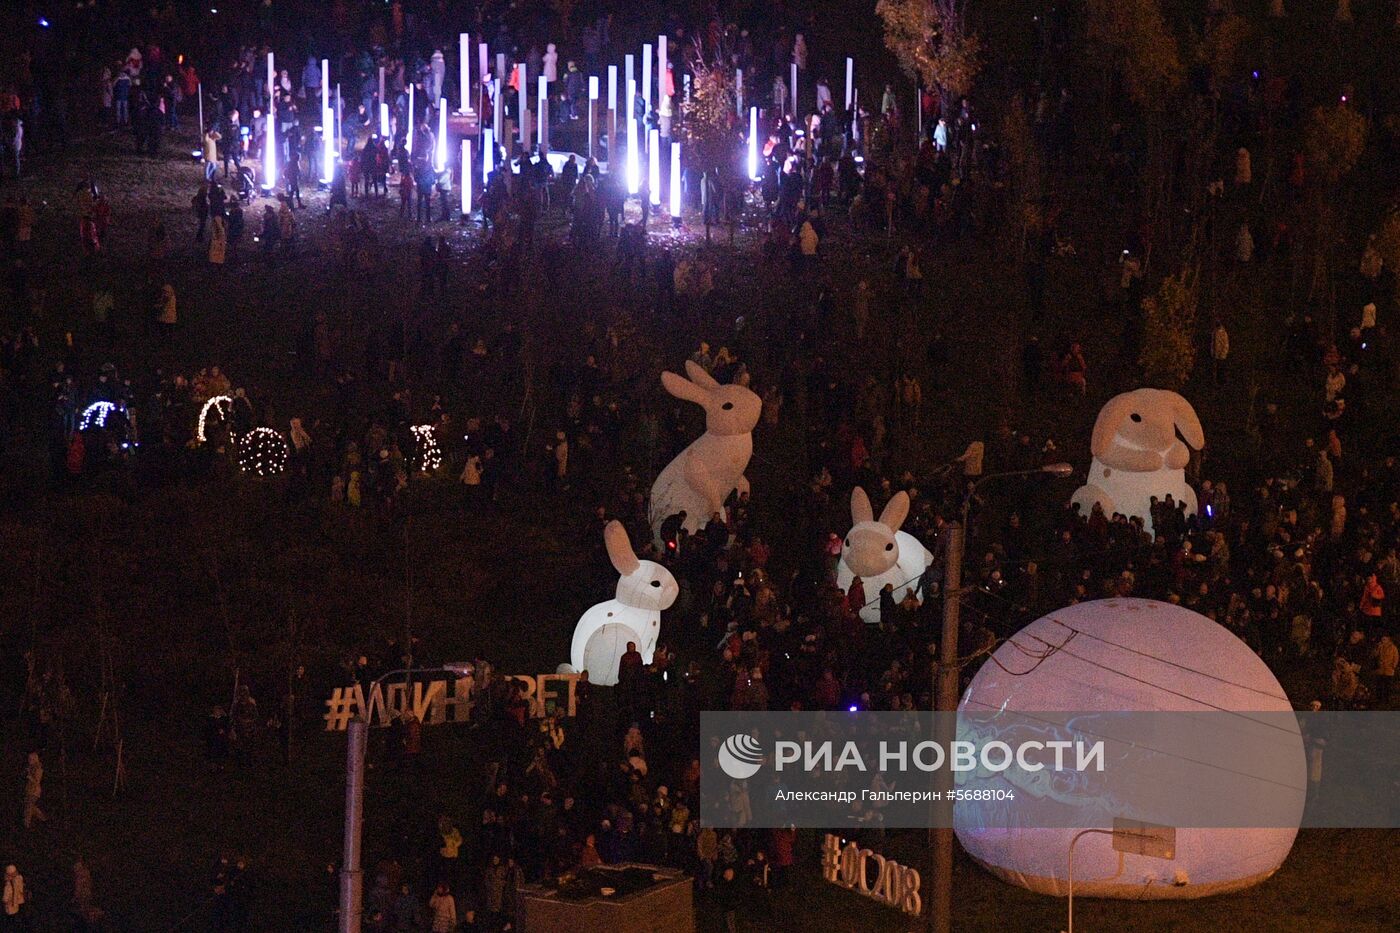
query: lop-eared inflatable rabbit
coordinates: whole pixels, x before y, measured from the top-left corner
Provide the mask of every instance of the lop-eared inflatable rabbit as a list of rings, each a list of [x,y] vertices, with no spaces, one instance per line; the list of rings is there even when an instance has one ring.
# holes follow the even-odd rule
[[[904,490],[896,493],[884,508],[878,520],[874,520],[871,502],[862,487],[854,487],[851,497],[851,511],[854,524],[843,541],[842,555],[837,568],[837,582],[843,592],[848,590],[855,576],[861,577],[867,603],[860,611],[862,620],[871,624],[879,623],[879,594],[886,584],[893,584],[895,601],[900,602],[911,587],[917,594],[919,579],[933,562],[933,555],[912,535],[899,530],[910,510],[910,498]]]
[[[1188,515],[1197,512],[1197,495],[1186,482],[1184,469],[1190,460],[1190,450],[1204,447],[1203,429],[1190,403],[1178,393],[1166,390],[1143,388],[1116,395],[1101,410],[1094,425],[1091,443],[1093,457],[1087,484],[1077,489],[1071,501],[1080,505],[1082,515],[1087,516],[1096,502],[1110,518],[1115,512],[1141,518],[1148,533],[1154,532],[1150,512],[1150,499],[1155,496],[1160,502],[1169,494],[1178,502],[1185,501]]]
[[[761,414],[761,399],[745,386],[720,384],[702,367],[692,361],[685,363],[688,379],[668,371],[661,374],[663,386],[674,397],[693,402],[704,408],[706,416],[706,432],[694,441],[662,470],[652,486],[649,515],[653,532],[659,537],[661,524],[670,516],[685,510],[684,527],[690,534],[705,526],[713,514],[721,511],[725,500],[734,491],[747,492],[750,484],[744,474],[752,453],[752,432]]]
[[[614,519],[605,526],[604,537],[609,558],[620,576],[614,599],[594,605],[585,612],[576,625],[571,648],[571,664],[575,671],[588,670],[591,683],[611,686],[617,684],[619,663],[626,651],[629,640],[635,644],[645,663],[651,663],[659,635],[660,613],[672,605],[678,594],[678,583],[665,567],[653,561],[639,559],[634,552],[624,526]]]

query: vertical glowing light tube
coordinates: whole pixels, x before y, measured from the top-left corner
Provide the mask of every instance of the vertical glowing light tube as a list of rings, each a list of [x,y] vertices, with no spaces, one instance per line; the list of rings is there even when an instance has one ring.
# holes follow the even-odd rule
[[[608,65],[608,98],[609,122],[608,149],[609,161],[613,159],[616,147],[617,127],[617,89],[618,70],[616,65]]]
[[[380,102],[379,125],[379,134],[381,138],[388,139],[391,132],[390,108],[387,102]]]
[[[753,106],[750,110],[750,121],[748,155],[748,173],[750,178],[755,181],[759,180],[758,147],[758,108]]]
[[[447,136],[447,105],[446,98],[442,97],[439,101],[438,110],[438,130],[434,156],[434,167],[436,172],[440,174],[446,170],[448,149]]]
[[[495,57],[496,64],[492,82],[493,102],[493,119],[492,123],[497,141],[504,141],[503,129],[504,125],[504,103],[503,94],[507,84],[505,71],[506,57],[504,53],[497,53]]]
[[[792,114],[795,119],[799,116],[798,101],[798,67],[795,62],[790,65],[791,85]]]
[[[640,187],[640,169],[638,161],[638,144],[637,121],[629,114],[627,120],[628,131],[627,136],[628,141],[626,163],[626,175],[627,187],[629,195],[636,195]],[[629,79],[627,85],[628,99],[629,101],[636,95],[635,83]]]
[[[744,110],[744,73],[742,68],[736,68],[735,75],[736,105],[736,116],[742,118]]]
[[[853,101],[853,84],[854,62],[852,57],[846,57],[846,64],[845,103],[845,110],[850,111]]]
[[[594,155],[595,134],[594,129],[594,114],[599,96],[599,80],[597,76],[589,76],[588,81],[588,156],[591,160]]]
[[[522,151],[528,149],[529,141],[526,134],[527,130],[526,124],[528,111],[528,92],[527,69],[525,63],[519,63],[517,67],[518,89],[518,119],[519,123],[518,132],[519,145]]]
[[[275,80],[274,54],[270,51],[267,56],[268,106],[266,117],[266,127],[264,141],[264,174],[263,187],[270,191],[276,187],[277,179],[276,154],[277,150]]]
[[[649,155],[648,180],[650,204],[654,207],[659,207],[661,203],[659,136],[659,130],[651,129],[648,134],[648,151]]]
[[[470,112],[470,44],[469,33],[459,33],[459,93],[460,103],[459,112],[464,114]]]
[[[333,180],[336,155],[336,149],[334,145],[334,115],[330,105],[329,70],[328,59],[321,59],[321,115],[323,164],[321,182],[328,185]]]
[[[542,75],[538,78],[538,88],[536,118],[536,134],[537,144],[542,154],[547,148],[547,130],[549,122],[548,107],[548,82],[546,76]]]
[[[658,54],[658,73],[657,77],[658,91],[658,110],[668,111],[666,90],[668,55],[668,41],[666,35],[662,34],[658,36],[657,48]]]
[[[641,89],[646,111],[649,115],[652,108],[652,45],[644,42],[641,63]]]
[[[473,187],[473,178],[471,152],[471,142],[464,138],[461,143],[461,160],[460,167],[461,189],[461,210],[464,218],[471,214]]]
[[[669,209],[673,221],[679,222],[681,214],[681,142],[672,141],[671,146],[669,190],[670,192]]]
[[[624,57],[624,68],[625,86],[628,90],[628,98],[625,105],[629,113],[632,103],[635,72],[634,69],[634,55],[627,53]]]
[[[378,69],[378,92],[380,102],[385,102],[386,98],[386,71],[385,66],[381,65]]]
[[[490,175],[494,171],[495,153],[495,145],[494,132],[492,128],[485,128],[482,134],[483,141],[482,145],[483,151],[482,167],[483,171],[482,179],[484,185],[489,183]]]
[[[486,105],[485,96],[489,82],[488,78],[489,68],[489,51],[487,43],[481,41],[478,45],[478,77],[477,81],[478,107],[478,127],[483,123]]]
[[[414,139],[416,133],[415,110],[415,85],[410,81],[408,99],[408,112],[406,118],[406,152],[411,156],[413,151]]]

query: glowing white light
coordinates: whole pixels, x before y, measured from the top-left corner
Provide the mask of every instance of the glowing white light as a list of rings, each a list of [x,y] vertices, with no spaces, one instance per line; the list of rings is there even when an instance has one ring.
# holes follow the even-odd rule
[[[388,139],[391,133],[390,106],[387,102],[380,102],[379,125],[379,131],[381,138]]]
[[[850,111],[853,101],[853,87],[854,63],[853,58],[847,56],[846,63],[845,104],[845,110]]]
[[[82,412],[78,424],[78,430],[83,431],[93,427],[101,428],[105,427],[107,419],[111,414],[119,409],[117,405],[109,401],[97,401],[90,405]]]
[[[541,75],[538,79],[538,92],[536,122],[536,130],[537,144],[542,152],[546,147],[546,133],[549,121],[548,112],[548,82],[545,76]]]
[[[471,213],[473,178],[471,156],[471,145],[469,140],[463,139],[461,143],[461,161],[460,165],[461,191],[461,208],[464,218]]]
[[[288,444],[279,432],[267,427],[258,427],[238,439],[237,461],[240,469],[243,473],[261,477],[265,477],[277,475],[285,471],[288,458]]]
[[[608,79],[607,106],[610,111],[617,111],[617,85],[618,71],[616,65],[608,65]]]
[[[489,183],[491,173],[494,171],[495,149],[494,130],[486,127],[483,131],[483,161],[482,165],[483,175],[483,184]]]
[[[588,81],[588,96],[589,100],[588,113],[588,158],[593,158],[593,150],[595,137],[594,128],[594,112],[599,95],[599,80],[597,76],[589,76]]]
[[[264,172],[263,187],[269,191],[276,187],[277,180],[276,155],[277,147],[276,124],[275,71],[273,52],[267,54],[268,108],[264,141]]]
[[[329,70],[329,59],[321,59],[321,116],[323,161],[321,182],[328,184],[333,180],[336,152],[333,144],[334,128],[334,115],[330,105]]]
[[[440,174],[446,170],[448,149],[447,138],[447,106],[445,97],[439,99],[438,112],[438,137],[436,141],[434,156],[434,167],[436,172]]]
[[[414,460],[414,464],[417,469],[424,472],[432,472],[441,466],[442,459],[439,445],[435,437],[434,426],[429,424],[411,426],[410,430],[414,437],[416,444],[416,452]]]
[[[669,208],[672,218],[678,219],[681,214],[681,143],[672,141],[671,146],[670,177],[670,189]]]
[[[736,114],[741,120],[743,115],[744,85],[744,73],[742,68],[736,68],[735,75],[736,97]]]
[[[215,413],[220,421],[227,423],[231,416],[233,409],[233,400],[227,395],[218,395],[207,400],[201,410],[197,423],[196,440],[201,443],[207,442],[206,425],[211,410]]]
[[[636,195],[640,187],[640,169],[637,152],[638,142],[637,122],[629,109],[627,116],[628,134],[628,147],[626,167],[627,186],[629,195]],[[635,83],[629,79],[627,89],[627,96],[629,103],[635,98]]]
[[[655,207],[659,207],[661,203],[660,180],[659,130],[651,129],[648,134],[648,148],[649,154],[648,179],[650,203]]]
[[[758,108],[753,106],[750,110],[750,121],[748,155],[748,173],[751,180],[756,181],[760,180],[758,157]]]
[[[460,103],[459,112],[464,113],[469,112],[470,65],[470,48],[469,33],[459,33],[459,91]]]
[[[652,52],[652,45],[644,42],[641,61],[642,75],[642,83],[641,88],[646,111],[651,112],[652,96],[651,92]]]
[[[518,86],[518,139],[521,149],[525,150],[528,146],[528,139],[526,135],[526,123],[528,111],[527,102],[528,91],[527,68],[524,63],[517,64]]]
[[[414,140],[416,127],[415,122],[415,85],[409,84],[408,105],[406,140],[405,148],[407,153],[411,155],[413,151]]]

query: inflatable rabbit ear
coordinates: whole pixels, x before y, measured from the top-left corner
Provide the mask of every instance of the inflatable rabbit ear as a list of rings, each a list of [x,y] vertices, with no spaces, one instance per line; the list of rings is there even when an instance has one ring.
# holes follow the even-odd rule
[[[873,521],[873,509],[867,493],[859,486],[853,488],[851,496],[851,511],[854,524]]]
[[[693,360],[686,360],[685,365],[686,372],[692,382],[704,389],[712,389],[720,387],[720,383],[712,377],[710,373]]]
[[[891,532],[897,532],[906,518],[910,508],[910,501],[908,493],[904,491],[900,491],[893,496],[882,511],[879,521],[889,528]]]
[[[1112,398],[1103,407],[1096,418],[1091,437],[1091,452],[1094,457],[1102,457],[1110,447],[1121,423],[1129,414],[1134,404],[1139,404],[1133,393],[1123,393]]]
[[[709,399],[708,391],[683,377],[665,370],[660,376],[665,390],[674,397],[693,402],[703,406]]]
[[[640,566],[640,562],[632,548],[626,529],[619,521],[613,520],[606,525],[604,531],[606,550],[615,569],[624,577],[634,573]]]
[[[1176,393],[1170,393],[1170,402],[1175,424],[1189,446],[1193,449],[1200,450],[1204,445],[1203,429],[1197,416],[1189,402],[1183,397]]]

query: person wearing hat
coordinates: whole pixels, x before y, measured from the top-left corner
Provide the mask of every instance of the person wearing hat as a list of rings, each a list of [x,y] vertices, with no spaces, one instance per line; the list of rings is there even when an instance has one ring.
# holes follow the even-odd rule
[[[24,877],[19,872],[15,864],[6,865],[3,892],[3,908],[7,925],[11,928],[18,928],[28,913],[22,910],[27,901]]]

